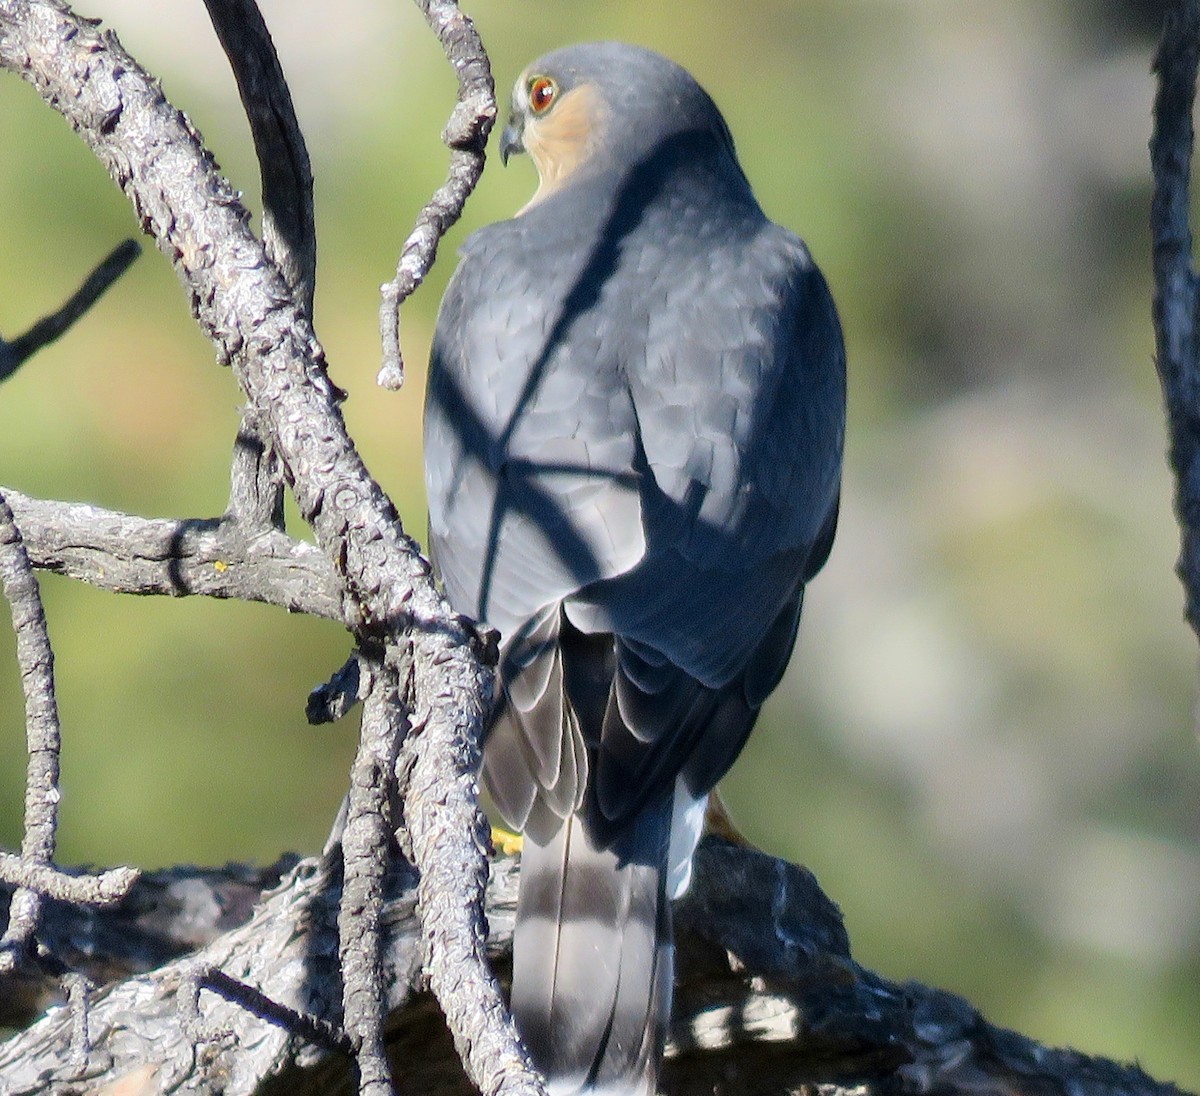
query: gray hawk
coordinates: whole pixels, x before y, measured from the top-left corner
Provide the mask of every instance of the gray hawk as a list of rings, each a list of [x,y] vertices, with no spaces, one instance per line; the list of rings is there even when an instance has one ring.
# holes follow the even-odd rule
[[[837,521],[845,406],[844,348],[834,301],[804,242],[763,215],[736,157],[731,134],[711,99],[684,69],[647,49],[608,41],[567,47],[535,61],[517,80],[500,156],[528,151],[540,174],[538,192],[515,217],[473,233],[442,301],[432,351],[425,419],[425,454],[432,554],[452,605],[501,632],[500,693],[485,746],[484,779],[501,815],[524,835],[511,1002],[519,1031],[553,1092],[653,1092],[670,1012],[673,958],[669,901],[686,887],[708,793],[736,758],[794,646],[805,585],[827,558]]]

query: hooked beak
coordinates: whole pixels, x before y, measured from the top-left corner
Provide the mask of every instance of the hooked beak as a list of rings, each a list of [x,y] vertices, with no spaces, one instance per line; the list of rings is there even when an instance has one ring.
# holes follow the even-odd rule
[[[506,166],[510,156],[516,153],[521,153],[525,151],[523,138],[524,128],[524,117],[514,110],[500,136],[499,152],[502,163]]]

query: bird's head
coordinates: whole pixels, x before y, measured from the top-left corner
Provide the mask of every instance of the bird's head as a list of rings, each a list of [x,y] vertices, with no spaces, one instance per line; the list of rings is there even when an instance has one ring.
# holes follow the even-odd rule
[[[500,136],[500,153],[503,163],[516,153],[528,152],[538,171],[540,184],[531,206],[563,187],[568,181],[609,170],[627,170],[652,153],[670,136],[695,130],[710,131],[733,149],[727,127],[711,99],[685,69],[651,50],[618,42],[597,42],[568,46],[537,59],[520,74],[513,89],[510,116]]]

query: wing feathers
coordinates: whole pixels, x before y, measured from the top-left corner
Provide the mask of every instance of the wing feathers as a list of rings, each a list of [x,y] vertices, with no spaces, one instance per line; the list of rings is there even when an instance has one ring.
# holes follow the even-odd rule
[[[578,717],[568,702],[559,637],[560,611],[557,606],[547,610],[507,647],[501,670],[508,703],[498,711],[488,739],[483,772],[487,787],[507,824],[523,830],[529,823],[535,798],[549,814],[548,825],[571,814],[581,804],[587,775],[587,764]]]

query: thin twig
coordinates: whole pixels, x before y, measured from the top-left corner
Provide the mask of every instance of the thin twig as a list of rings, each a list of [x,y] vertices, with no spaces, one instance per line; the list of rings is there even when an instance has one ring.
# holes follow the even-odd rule
[[[70,1012],[72,1024],[69,1058],[70,1068],[75,1077],[81,1077],[86,1071],[92,1047],[89,1020],[91,1001],[91,986],[87,978],[80,973],[72,972],[63,976],[62,983],[66,998],[67,1007]]]
[[[59,768],[61,737],[54,682],[53,655],[37,580],[9,504],[0,495],[0,583],[10,606],[16,641],[16,652],[25,700],[25,717],[28,759],[26,781],[24,829],[20,858],[30,864],[48,865],[52,859],[56,842]],[[7,929],[0,939],[0,970],[19,965],[27,955],[40,917],[41,897],[39,890],[24,886],[13,896]]]
[[[399,339],[399,307],[423,281],[436,257],[439,241],[459,217],[484,168],[486,142],[496,117],[494,84],[487,55],[470,18],[460,11],[455,0],[415,0],[437,37],[458,78],[458,100],[442,136],[451,151],[448,177],[419,214],[414,228],[402,248],[395,278],[381,287],[380,321],[383,358],[377,381],[383,387],[396,390],[403,384],[404,366]]]
[[[306,718],[310,724],[315,725],[334,722],[344,717],[357,703],[365,698],[373,687],[374,671],[371,664],[357,648],[338,671],[326,682],[312,689],[306,703]]]
[[[9,342],[0,338],[0,381],[6,379],[36,352],[61,336],[97,302],[100,297],[129,267],[141,252],[140,244],[128,238],[120,244],[90,273],[81,286],[60,309],[38,321],[24,334]]]
[[[341,1053],[352,1054],[352,1042],[341,1028],[325,1019],[300,1012],[276,1001],[254,987],[209,964],[199,964],[190,969],[181,979],[176,996],[178,1014],[181,1026],[187,1037],[197,1043],[233,1037],[236,1033],[231,1029],[206,1024],[200,1012],[199,1001],[201,992],[206,989],[250,1013],[318,1046]]]
[[[1156,358],[1170,432],[1170,461],[1176,476],[1175,506],[1181,530],[1182,547],[1177,569],[1186,591],[1186,617],[1200,636],[1200,363],[1197,339],[1197,281],[1192,265],[1192,238],[1189,220],[1190,168],[1193,149],[1192,108],[1195,96],[1200,30],[1200,3],[1186,0],[1168,15],[1155,67],[1158,83],[1150,148],[1154,183],[1151,217],[1155,287],[1153,310],[1157,349]]]

